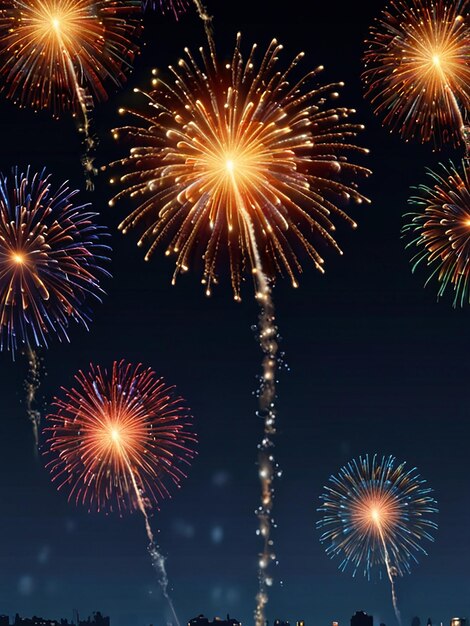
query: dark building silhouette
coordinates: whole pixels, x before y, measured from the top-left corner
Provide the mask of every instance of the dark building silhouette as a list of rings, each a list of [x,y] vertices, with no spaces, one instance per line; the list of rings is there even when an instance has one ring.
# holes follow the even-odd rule
[[[279,620],[281,619],[276,619],[274,622],[274,626],[290,626],[290,622],[289,621]]]
[[[363,611],[357,611],[351,618],[350,622],[352,626],[373,626],[373,616],[369,615]]]
[[[72,626],[72,623],[70,623],[66,620],[61,620],[47,619],[42,617],[36,616],[29,618],[23,618],[17,613],[13,622],[13,626]]]
[[[110,618],[103,616],[100,612],[96,612],[85,620],[80,620],[77,614],[76,622],[63,619],[57,620],[44,618],[36,616],[29,618],[22,617],[17,613],[11,625],[8,616],[2,615],[0,617],[0,626],[110,626]]]
[[[216,617],[211,621],[206,617],[202,613],[196,617],[188,621],[188,626],[241,626],[241,622],[237,620],[232,618],[227,614],[226,620]],[[95,626],[110,626],[105,624],[98,624]],[[81,624],[78,626],[86,626],[85,624]]]
[[[188,626],[208,626],[209,622],[208,618],[207,618],[202,614],[200,614],[200,615],[196,617],[189,620],[188,622]]]
[[[427,621],[427,626],[432,626],[432,622],[430,616]]]
[[[93,613],[93,617],[88,617],[87,620],[81,621],[83,620],[78,620],[78,626],[110,626],[110,618],[103,616],[99,611]]]
[[[414,616],[411,623],[411,626],[421,626],[421,622],[419,617],[418,616]]]

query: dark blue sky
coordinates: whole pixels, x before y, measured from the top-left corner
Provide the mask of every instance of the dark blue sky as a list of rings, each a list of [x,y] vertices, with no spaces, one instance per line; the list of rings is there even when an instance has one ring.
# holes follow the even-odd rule
[[[387,581],[373,583],[341,573],[322,551],[316,529],[318,498],[329,475],[352,457],[366,453],[392,454],[418,468],[434,488],[440,510],[436,543],[429,546],[429,556],[397,585],[405,624],[416,614],[447,622],[452,615],[470,613],[468,557],[470,513],[468,454],[469,360],[470,325],[467,311],[452,311],[450,299],[437,304],[433,287],[423,289],[424,275],[413,276],[399,234],[410,185],[424,181],[424,168],[456,154],[434,155],[428,146],[406,144],[382,129],[360,94],[360,58],[367,27],[383,3],[333,2],[288,3],[277,0],[214,0],[210,3],[220,55],[230,56],[236,32],[241,29],[246,46],[256,40],[263,48],[274,35],[285,45],[285,63],[301,49],[307,52],[304,68],[326,65],[325,80],[345,80],[340,104],[356,107],[367,128],[360,141],[372,149],[367,164],[375,174],[363,188],[374,203],[353,210],[360,229],[339,228],[338,237],[345,256],[327,255],[327,273],[323,277],[307,264],[298,291],[281,280],[274,291],[283,345],[291,371],[281,376],[278,457],[284,473],[276,494],[276,543],[280,564],[275,573],[277,581],[267,613],[269,618],[306,619],[309,624],[328,624],[333,618],[345,623],[356,609],[364,609],[388,624],[395,624]],[[200,438],[199,455],[183,488],[153,516],[167,560],[176,607],[182,622],[200,612],[211,615],[229,613],[251,624],[256,590],[256,519],[253,513],[259,499],[255,448],[262,426],[256,419],[254,391],[261,358],[250,328],[258,313],[247,284],[243,303],[233,303],[228,278],[206,299],[197,275],[191,271],[170,288],[172,265],[161,253],[145,264],[133,233],[124,238],[114,228],[123,216],[123,207],[107,208],[110,190],[103,175],[94,194],[83,193],[80,198],[91,201],[113,233],[113,280],[105,284],[109,295],[97,308],[91,333],[74,327],[70,346],[53,343],[44,356],[48,375],[42,390],[47,402],[60,385],[70,385],[74,373],[92,361],[106,365],[119,358],[144,362],[177,386],[192,408]],[[70,617],[74,608],[86,615],[95,609],[111,615],[113,626],[141,626],[164,623],[166,612],[146,550],[146,538],[140,514],[123,518],[92,515],[71,506],[51,485],[42,463],[34,460],[32,434],[21,404],[25,362],[0,354],[0,612]],[[73,120],[51,121],[48,116],[20,110],[0,96],[1,167],[46,165],[59,182],[67,177],[75,188],[85,188],[79,160],[80,147]],[[174,63],[185,45],[196,47],[205,41],[201,25],[192,11],[177,24],[170,17],[148,20],[144,38],[147,44],[126,89],[95,111],[96,127],[103,141],[97,158],[102,165],[120,153],[108,139],[119,106],[133,100],[132,87],[147,85],[150,69]]]

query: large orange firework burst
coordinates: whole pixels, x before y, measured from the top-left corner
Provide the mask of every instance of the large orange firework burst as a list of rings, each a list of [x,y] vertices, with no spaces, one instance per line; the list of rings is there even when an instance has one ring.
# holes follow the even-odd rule
[[[85,505],[91,510],[119,511],[139,509],[145,514],[145,509],[170,495],[169,484],[179,485],[185,475],[184,468],[194,456],[195,435],[192,431],[190,415],[183,400],[175,393],[174,388],[169,386],[151,370],[122,361],[113,363],[111,372],[91,364],[89,372],[79,372],[76,378],[76,386],[70,389],[63,389],[63,397],[54,399],[55,411],[47,416],[49,437],[48,446],[53,459],[48,464],[59,489],[66,488],[69,492],[69,499]]]
[[[214,55],[202,52],[202,68],[188,50],[176,68],[170,67],[171,81],[155,78],[152,91],[146,97],[147,106],[130,112],[136,116],[139,124],[114,130],[115,137],[124,136],[132,146],[129,157],[115,163],[124,171],[119,180],[124,188],[113,200],[129,196],[138,206],[120,225],[124,232],[140,223],[145,229],[139,243],[148,247],[147,260],[160,243],[167,242],[166,255],[176,254],[175,276],[188,268],[192,256],[199,251],[204,259],[203,282],[209,295],[212,283],[217,282],[218,259],[227,253],[235,298],[239,300],[241,279],[246,265],[273,278],[277,271],[286,271],[295,287],[301,267],[297,247],[311,258],[318,270],[323,271],[323,259],[318,247],[324,242],[340,250],[334,238],[335,217],[354,225],[354,221],[344,212],[350,199],[360,203],[367,199],[357,190],[356,179],[369,174],[368,170],[348,160],[348,155],[368,152],[355,144],[354,138],[362,127],[349,121],[352,109],[329,107],[327,101],[342,84],[315,85],[315,78],[319,68],[297,79],[292,78],[303,53],[299,54],[283,72],[278,69],[278,57],[282,48],[274,39],[259,64],[255,60],[255,45],[245,61],[242,56],[239,36],[231,63],[220,65]]]
[[[418,186],[415,195],[409,200],[418,210],[406,215],[408,222],[403,229],[404,236],[408,239],[407,248],[415,248],[416,252],[412,259],[413,271],[425,264],[431,273],[425,284],[437,279],[438,287],[438,297],[442,297],[447,290],[453,291],[453,307],[464,305],[469,302],[470,286],[470,186],[468,162],[464,161],[460,170],[451,164],[447,167],[441,166],[441,173],[428,172],[434,184]]]
[[[437,147],[446,142],[460,144],[464,138],[464,121],[460,109],[467,111],[470,106],[470,34],[468,20],[469,0],[413,0],[409,2],[397,0],[391,2],[371,29],[365,59],[365,70],[363,74],[367,95],[372,101],[376,113],[383,117],[385,124],[398,131],[405,138],[419,137],[423,141],[433,141]]]
[[[35,109],[50,109],[54,116],[58,116],[66,109],[78,114],[84,104],[79,95],[99,101],[107,99],[107,83],[122,84],[137,52],[134,40],[140,24],[139,16],[141,9],[140,0],[3,0],[0,4],[0,55],[5,89],[8,96],[21,105],[31,106]]]

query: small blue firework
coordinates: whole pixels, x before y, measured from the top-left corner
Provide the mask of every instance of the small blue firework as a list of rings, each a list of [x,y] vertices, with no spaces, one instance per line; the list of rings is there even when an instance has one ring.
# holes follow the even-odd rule
[[[437,512],[436,501],[432,495],[432,491],[414,468],[407,471],[405,462],[398,464],[393,456],[366,456],[342,466],[337,476],[331,476],[320,499],[324,502],[318,510],[322,515],[316,526],[323,531],[320,540],[325,545],[327,556],[342,558],[339,567],[343,572],[350,565],[354,575],[360,570],[369,579],[373,568],[386,569],[389,578],[409,572],[412,562],[417,562],[417,555],[427,553],[422,545],[423,540],[433,541],[432,533],[437,529],[437,524],[428,517]]]

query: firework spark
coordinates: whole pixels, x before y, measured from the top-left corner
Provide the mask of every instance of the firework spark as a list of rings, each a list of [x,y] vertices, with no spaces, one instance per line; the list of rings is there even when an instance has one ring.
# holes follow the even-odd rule
[[[122,85],[137,53],[135,42],[140,26],[139,16],[141,9],[139,0],[27,0],[3,0],[0,4],[0,56],[5,83],[3,88],[8,96],[21,106],[30,106],[36,110],[49,109],[55,118],[68,110],[80,117],[82,125],[80,129],[84,134],[86,151],[83,162],[90,182],[94,170],[92,156],[95,140],[90,129],[90,111],[96,102],[107,99],[107,84]]]
[[[124,233],[141,223],[145,228],[139,244],[148,246],[147,261],[160,243],[167,242],[166,255],[176,254],[176,268],[173,279],[189,268],[191,257],[203,253],[203,282],[208,296],[216,282],[221,257],[227,256],[235,300],[240,300],[244,269],[250,268],[261,309],[258,334],[263,357],[263,370],[259,392],[261,417],[264,421],[264,436],[258,447],[262,496],[257,512],[263,547],[259,560],[259,590],[255,617],[258,626],[265,624],[264,607],[268,599],[267,588],[273,583],[268,566],[276,559],[272,540],[274,481],[279,472],[274,456],[276,381],[278,362],[278,338],[272,298],[272,284],[277,273],[286,272],[295,287],[301,267],[296,248],[312,259],[317,269],[323,271],[323,259],[318,249],[324,243],[340,250],[333,236],[335,217],[355,226],[354,222],[344,211],[350,199],[360,203],[366,199],[357,189],[356,179],[369,174],[368,170],[348,160],[348,156],[368,152],[354,144],[354,138],[362,127],[349,121],[352,109],[327,107],[328,97],[336,97],[341,83],[317,87],[314,83],[320,67],[290,85],[289,80],[304,54],[299,54],[284,71],[278,71],[278,58],[282,48],[275,40],[269,46],[260,63],[256,62],[256,46],[252,47],[247,59],[243,59],[238,36],[232,61],[224,65],[217,61],[212,40],[209,33],[209,52],[201,51],[203,64],[201,68],[189,50],[176,68],[170,67],[171,81],[154,78],[152,93],[145,94],[147,108],[131,111],[139,124],[113,131],[116,138],[122,135],[131,143],[130,156],[111,165],[125,172],[118,179],[124,188],[111,202],[124,198],[135,200],[138,206],[120,225]]]
[[[143,6],[144,10],[150,7],[155,9],[158,6],[163,13],[171,11],[177,19],[182,13],[186,11],[190,3],[193,4],[199,17],[203,23],[206,36],[211,50],[214,51],[214,45],[212,27],[212,17],[208,12],[202,0],[143,0]]]
[[[417,562],[417,555],[427,553],[422,545],[423,540],[433,541],[432,532],[437,529],[437,524],[428,517],[437,512],[436,501],[431,495],[432,491],[414,468],[407,471],[405,462],[398,464],[393,456],[379,458],[375,455],[370,459],[368,455],[352,461],[341,469],[337,476],[332,476],[321,498],[324,502],[318,510],[324,515],[317,524],[323,532],[320,539],[326,546],[326,552],[331,558],[338,557],[342,559],[339,567],[344,572],[349,565],[353,568],[353,576],[360,569],[368,579],[373,568],[384,566],[391,584],[394,609],[399,623],[400,619],[395,589],[395,577],[410,571],[411,562]]]
[[[434,184],[418,186],[416,195],[409,199],[411,204],[417,207],[416,211],[405,216],[410,221],[403,227],[403,235],[408,239],[407,248],[418,248],[412,259],[413,272],[423,264],[429,267],[430,274],[426,284],[436,279],[439,285],[438,294],[439,299],[448,289],[453,291],[453,307],[462,306],[470,300],[470,185],[469,174],[466,162],[464,162],[460,170],[451,164],[447,167],[441,166],[442,173],[428,172]]]
[[[126,510],[139,510],[144,516],[152,563],[159,575],[160,584],[177,624],[179,623],[169,594],[165,560],[156,543],[149,519],[149,510],[163,499],[170,496],[170,485],[179,487],[185,475],[184,469],[195,455],[194,448],[197,439],[191,429],[191,418],[183,400],[175,394],[174,388],[169,386],[151,370],[122,361],[114,363],[111,371],[92,365],[87,373],[80,371],[76,378],[76,386],[68,390],[63,388],[63,398],[55,398],[53,405],[55,412],[47,416],[49,439],[49,453],[54,458],[47,464],[59,489],[65,488],[69,493],[69,500],[87,506],[90,511],[116,511],[121,514]]]
[[[177,17],[187,9],[188,5],[188,0],[143,0],[143,6],[144,10],[151,8],[155,9],[155,8],[159,7],[163,13],[170,11]]]
[[[385,124],[398,131],[404,139],[417,136],[423,141],[433,141],[437,148],[446,141],[455,144],[468,143],[468,133],[461,111],[470,108],[470,68],[468,61],[470,54],[470,37],[468,21],[469,0],[458,0],[452,3],[445,0],[413,0],[409,2],[396,0],[391,2],[371,29],[365,58],[365,70],[363,74],[367,95],[372,101],[376,113],[383,117]]]

